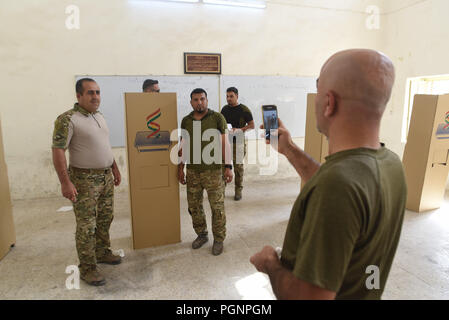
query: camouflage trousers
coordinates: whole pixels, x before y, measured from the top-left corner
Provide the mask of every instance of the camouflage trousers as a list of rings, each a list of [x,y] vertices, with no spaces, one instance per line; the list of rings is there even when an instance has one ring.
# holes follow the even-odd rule
[[[242,145],[243,144],[238,144],[234,143],[233,146],[233,163],[234,175],[235,193],[241,193],[243,189],[244,163],[243,165],[244,158],[246,155],[246,150],[247,148],[246,143]],[[237,154],[238,147],[239,148],[239,154]],[[223,174],[225,169],[223,166]],[[242,151],[242,147],[243,145],[243,149]],[[227,185],[225,182],[225,186]]]
[[[208,235],[206,218],[203,206],[203,191],[206,189],[212,213],[212,229],[214,240],[220,242],[224,241],[226,234],[226,219],[224,207],[224,182],[221,169],[200,171],[187,169],[186,176],[188,209],[192,219],[193,227],[197,235]]]
[[[109,229],[113,219],[113,204],[114,188],[113,177],[111,169],[102,170],[98,169],[79,169],[70,167],[69,171],[70,179],[76,188],[78,193],[77,200],[73,204],[76,220],[76,233],[75,238],[77,251],[80,262],[80,268],[81,272],[90,265],[96,265],[97,257],[100,257],[110,252],[110,242]]]

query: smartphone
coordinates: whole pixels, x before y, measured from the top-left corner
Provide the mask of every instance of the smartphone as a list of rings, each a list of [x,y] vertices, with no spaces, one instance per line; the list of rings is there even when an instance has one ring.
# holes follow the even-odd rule
[[[263,121],[265,132],[265,138],[270,141],[270,130],[273,129],[278,129],[279,126],[278,121],[278,116],[277,107],[274,105],[263,105],[262,107],[262,111]]]

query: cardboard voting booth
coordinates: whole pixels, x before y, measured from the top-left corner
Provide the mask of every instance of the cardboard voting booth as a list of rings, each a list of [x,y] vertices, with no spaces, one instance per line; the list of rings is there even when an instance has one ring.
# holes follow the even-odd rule
[[[8,179],[7,168],[5,160],[3,142],[2,135],[1,120],[0,123],[0,260],[9,252],[11,246],[15,245],[16,239],[15,231],[12,213],[12,204],[10,194],[9,181]]]
[[[318,131],[317,126],[315,111],[315,102],[316,94],[308,94],[307,97],[306,125],[305,130],[305,135],[304,150],[306,153],[317,161],[321,163],[325,162],[325,158],[328,154],[328,142],[326,137]],[[301,189],[305,183],[301,180]]]
[[[177,102],[175,93],[125,93],[125,105],[127,144],[129,187],[130,198],[133,248],[138,249],[180,242],[180,210],[179,187],[177,176],[177,165],[170,160],[170,152],[175,146],[177,154],[176,141],[170,142],[170,133],[177,128]]]
[[[408,136],[403,157],[403,163],[405,171],[407,183],[408,193],[406,208],[416,212],[420,212],[439,208],[444,198],[446,183],[449,171],[449,94],[447,95],[415,95]]]

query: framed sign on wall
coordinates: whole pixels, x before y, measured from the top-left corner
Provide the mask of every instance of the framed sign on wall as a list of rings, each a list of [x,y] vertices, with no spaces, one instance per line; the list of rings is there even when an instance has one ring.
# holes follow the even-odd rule
[[[184,53],[184,74],[221,74],[221,54],[213,53]]]

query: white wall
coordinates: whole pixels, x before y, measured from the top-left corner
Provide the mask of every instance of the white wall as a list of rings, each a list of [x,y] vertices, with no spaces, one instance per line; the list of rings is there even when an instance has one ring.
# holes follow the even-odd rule
[[[448,17],[449,11],[449,0],[429,0],[418,3],[414,0],[397,0],[393,1],[385,1],[384,11],[391,12],[383,17],[384,42],[382,46],[385,53],[391,57],[396,67],[396,79],[392,97],[384,116],[381,133],[382,139],[401,156],[405,146],[401,141],[401,134],[405,100],[406,80],[410,77],[449,74],[449,21]]]
[[[425,53],[430,44],[447,49],[447,44],[441,44],[440,38],[446,31],[429,38],[422,33],[426,46],[413,43],[417,38],[407,33],[408,16],[416,21],[423,10],[419,7],[386,16],[386,27],[378,30],[369,30],[365,27],[366,15],[365,10],[368,5],[386,5],[380,0],[297,0],[269,1],[266,10],[231,8],[198,4],[167,3],[152,1],[100,0],[23,0],[25,1],[0,1],[0,83],[2,102],[0,106],[6,157],[13,199],[59,195],[59,184],[51,160],[51,141],[54,119],[61,113],[70,108],[75,101],[74,76],[80,74],[103,75],[148,75],[155,74],[178,75],[183,74],[183,52],[222,52],[222,68],[225,75],[284,75],[317,76],[321,66],[330,55],[339,50],[354,47],[381,49],[392,53],[399,70],[398,82],[405,82],[405,76],[436,72],[440,73],[444,50],[439,53]],[[395,142],[399,138],[403,91],[398,83],[390,115],[387,120],[388,125],[382,134]],[[81,19],[81,30],[67,30],[65,9],[70,3],[80,7]],[[446,0],[435,1],[439,8],[430,8],[430,3],[421,5],[433,15],[432,29],[436,29],[443,17],[442,7],[447,8]],[[126,188],[126,158],[124,149],[113,150],[125,179],[122,188]],[[281,160],[280,178],[294,174],[285,161]],[[258,179],[255,168],[249,168],[250,178]],[[401,26],[392,23],[393,19],[399,19]],[[411,48],[412,55],[409,59],[407,46]],[[431,61],[420,61],[431,55]],[[394,35],[387,34],[392,30]]]

